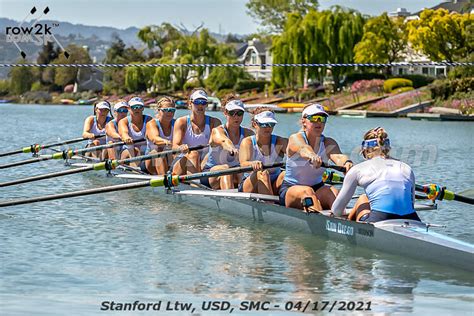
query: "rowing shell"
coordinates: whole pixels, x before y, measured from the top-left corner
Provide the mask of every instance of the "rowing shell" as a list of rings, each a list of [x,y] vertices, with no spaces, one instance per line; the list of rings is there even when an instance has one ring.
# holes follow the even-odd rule
[[[361,223],[348,220],[344,218],[337,218],[329,216],[329,212],[315,213],[306,213],[297,209],[284,207],[277,204],[279,197],[259,194],[235,192],[237,190],[216,190],[197,188],[188,184],[180,184],[179,186],[169,189],[159,188],[155,190],[163,197],[168,198],[175,202],[184,202],[211,210],[243,217],[277,226],[293,231],[315,234],[329,239],[348,243],[393,254],[399,255],[474,272],[474,245],[438,233],[433,230],[436,225],[410,220],[387,220],[374,223]],[[128,171],[114,171],[113,176],[128,181],[140,181],[153,179],[158,177],[156,176],[133,174]],[[415,205],[417,210],[433,209],[433,205],[422,205]],[[78,167],[85,164],[77,164]]]

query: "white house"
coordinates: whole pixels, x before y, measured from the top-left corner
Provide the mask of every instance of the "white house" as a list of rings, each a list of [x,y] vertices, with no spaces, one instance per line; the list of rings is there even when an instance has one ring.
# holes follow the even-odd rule
[[[237,52],[238,60],[242,63],[249,65],[257,65],[255,66],[249,66],[245,68],[247,72],[251,75],[257,80],[271,80],[272,72],[272,67],[268,67],[263,64],[272,64],[272,56],[269,47],[260,41],[254,38],[238,48],[237,47]]]

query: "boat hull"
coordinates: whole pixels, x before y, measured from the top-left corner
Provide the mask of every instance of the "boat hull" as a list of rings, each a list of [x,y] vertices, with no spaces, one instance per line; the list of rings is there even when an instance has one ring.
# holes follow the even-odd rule
[[[424,223],[410,220],[389,220],[373,224],[350,221],[342,218],[331,217],[318,213],[306,213],[300,210],[280,206],[273,203],[263,202],[257,199],[231,198],[221,196],[187,195],[188,191],[197,189],[182,184],[178,189],[166,190],[167,195],[177,202],[190,203],[207,209],[253,220],[293,231],[312,234],[325,237],[332,240],[339,241],[392,254],[399,255],[461,269],[468,271],[474,271],[474,246],[468,243],[445,236],[434,231],[435,229]]]

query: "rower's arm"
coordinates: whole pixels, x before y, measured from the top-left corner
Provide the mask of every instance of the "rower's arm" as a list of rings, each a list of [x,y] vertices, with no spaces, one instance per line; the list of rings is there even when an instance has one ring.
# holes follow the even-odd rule
[[[343,214],[346,207],[350,201],[357,187],[358,183],[357,176],[357,172],[355,169],[351,169],[346,175],[344,179],[342,187],[333,204],[331,210],[335,216],[340,216]]]
[[[294,154],[298,153],[303,159],[310,160],[317,155],[311,147],[307,144],[306,143],[300,133],[297,133],[290,136],[288,141],[287,152],[287,156],[288,158],[293,156]]]
[[[128,131],[128,121],[127,119],[123,119],[119,121],[118,126],[118,130],[120,137],[123,141],[125,141],[130,138]]]
[[[95,137],[96,136],[92,133],[90,133],[93,123],[93,116],[89,116],[84,122],[83,132],[82,137],[85,138],[90,139],[94,139]]]
[[[170,143],[168,140],[164,139],[159,136],[159,131],[157,126],[155,120],[152,119],[147,122],[146,129],[146,138],[153,143],[158,146],[163,146],[170,145]]]
[[[180,117],[175,121],[173,133],[173,141],[172,145],[173,149],[178,149],[179,146],[182,145],[183,139],[184,139],[186,123],[186,117]]]
[[[225,150],[227,151],[231,151],[236,150],[235,146],[234,145],[224,132],[222,128],[216,127],[218,128],[213,128],[211,134],[211,138],[210,145],[214,147],[220,146],[221,147]]]
[[[253,149],[251,143],[251,137],[247,137],[242,140],[239,150],[239,158],[240,166],[243,167],[251,166],[253,161],[249,160],[252,158],[253,154]]]
[[[334,162],[336,165],[341,166],[350,158],[346,155],[342,153],[337,142],[334,139],[330,138],[326,138],[325,141],[326,152],[330,160]]]
[[[106,135],[111,138],[118,139],[120,139],[120,136],[115,128],[115,126],[113,122],[111,120],[106,126]]]

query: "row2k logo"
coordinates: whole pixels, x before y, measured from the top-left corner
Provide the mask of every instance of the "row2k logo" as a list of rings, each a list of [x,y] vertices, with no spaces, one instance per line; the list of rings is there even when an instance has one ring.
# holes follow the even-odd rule
[[[43,10],[41,15],[30,24],[24,22],[31,17],[33,18],[37,11],[36,7],[33,7],[28,14],[18,26],[7,26],[5,31],[6,37],[6,41],[14,44],[17,48],[23,58],[26,58],[26,53],[21,49],[20,44],[23,43],[33,43],[39,46],[48,44],[48,42],[55,42],[61,49],[64,53],[65,57],[69,59],[69,54],[57,39],[52,32],[52,30],[60,25],[57,23],[50,24],[44,23],[38,23],[43,16],[47,15],[50,10],[48,6]]]

